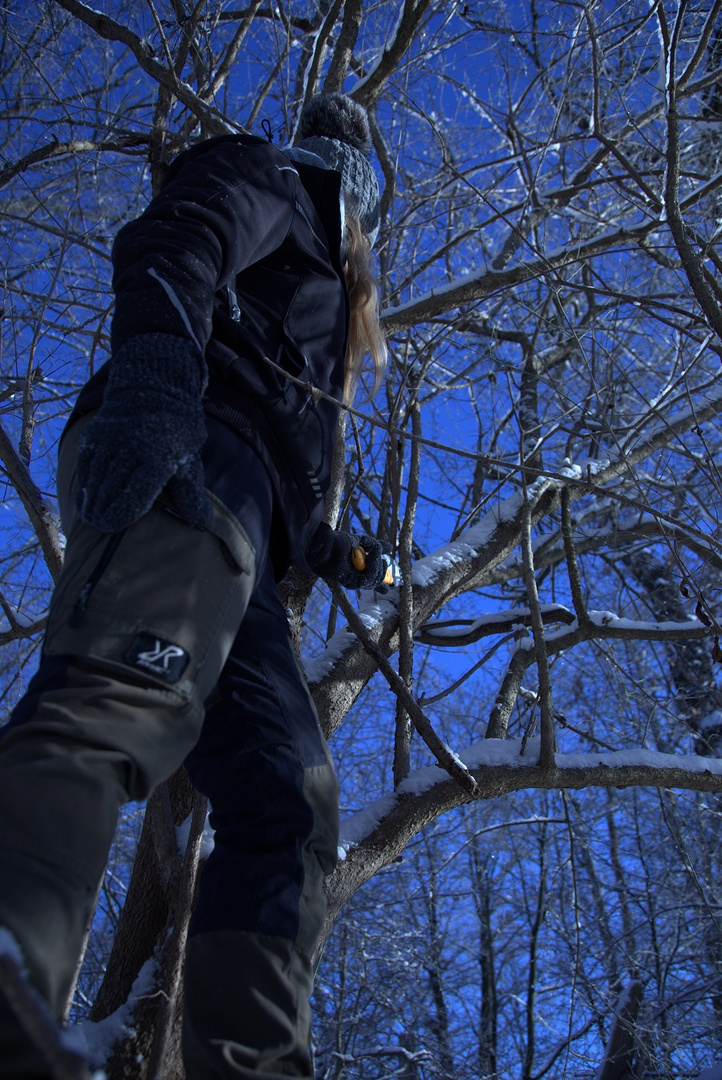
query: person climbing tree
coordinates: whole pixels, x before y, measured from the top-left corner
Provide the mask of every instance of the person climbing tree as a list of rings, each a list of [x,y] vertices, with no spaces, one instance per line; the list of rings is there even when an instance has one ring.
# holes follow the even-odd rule
[[[161,190],[140,217],[120,230],[113,249],[115,305],[110,360],[82,389],[59,448],[58,497],[67,543],[64,567],[54,595],[40,666],[0,741],[0,923],[18,942],[30,979],[61,1016],[122,802],[143,799],[184,762],[195,787],[209,798],[216,843],[202,876],[186,954],[183,1053],[188,1080],[258,1075],[312,1077],[309,1010],[313,956],[324,914],[323,878],[336,860],[338,792],[331,760],[293,649],[277,586],[291,562],[354,588],[380,587],[386,567],[381,542],[332,530],[322,519],[336,425],[342,403],[351,399],[363,357],[370,352],[378,379],[386,358],[369,255],[379,227],[379,196],[365,111],[350,98],[339,93],[314,98],[303,108],[296,145],[282,149],[251,135],[220,136],[191,147],[171,164]],[[7,1002],[0,1002],[0,1077],[37,1079],[51,1072]]]

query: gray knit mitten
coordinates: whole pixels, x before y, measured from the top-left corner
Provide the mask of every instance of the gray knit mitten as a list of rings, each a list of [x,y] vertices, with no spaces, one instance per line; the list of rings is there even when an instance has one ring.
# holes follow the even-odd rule
[[[117,533],[134,523],[150,509],[165,488],[179,516],[193,527],[204,527],[211,511],[205,495],[201,451],[207,436],[201,402],[205,372],[197,351],[189,341],[170,335],[157,333],[136,336],[127,341],[113,357],[102,405],[81,436],[77,461],[78,507],[82,519],[103,532]]]

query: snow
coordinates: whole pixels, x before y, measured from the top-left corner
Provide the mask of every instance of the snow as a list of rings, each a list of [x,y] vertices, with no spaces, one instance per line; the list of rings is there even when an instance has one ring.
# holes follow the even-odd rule
[[[320,656],[312,659],[303,659],[303,665],[306,681],[310,684],[319,682],[332,671],[338,661],[348,649],[352,647],[356,639],[354,634],[345,625],[329,639],[325,649]]]
[[[99,1022],[86,1021],[70,1031],[82,1041],[85,1053],[94,1068],[100,1069],[108,1059],[116,1042],[132,1034],[132,1019],[135,1006],[138,999],[152,992],[155,985],[157,970],[157,960],[151,957],[142,967],[134,982],[128,999],[111,1015]],[[103,1074],[96,1074],[94,1080],[99,1080]]]
[[[672,635],[681,631],[685,633],[691,630],[704,630],[703,624],[695,619],[689,619],[682,622],[668,621],[662,621],[658,622],[628,619],[617,615],[613,612],[608,610],[590,610],[587,614],[592,624],[604,629],[613,629],[638,631],[642,634],[652,632],[663,632]],[[546,642],[561,641],[566,637],[573,635],[578,629],[578,620],[574,619],[572,623],[544,633]],[[531,638],[518,641],[515,647],[523,649],[531,647]]]
[[[557,753],[556,758],[557,766],[562,769],[598,767],[614,768],[625,767],[645,767],[661,769],[681,769],[692,774],[709,773],[722,777],[722,760],[696,755],[678,755],[640,749],[634,749],[598,754],[579,753],[575,754]]]
[[[673,632],[678,630],[703,629],[703,624],[694,618],[682,622],[668,621],[653,622],[634,620],[620,617],[611,611],[600,611],[590,610],[588,614],[590,621],[595,625],[604,627],[613,626],[620,629],[645,630],[653,629]]]
[[[586,458],[572,464],[568,458],[564,458],[558,466],[552,470],[554,476],[558,476],[572,480],[589,481],[591,477],[604,471],[611,464],[608,457],[601,458]]]
[[[433,622],[424,625],[423,630],[426,637],[430,635],[440,639],[471,635],[484,627],[500,626],[503,630],[512,629],[524,624],[524,621],[529,619],[530,609],[524,606],[504,610],[499,612],[487,613],[472,620],[454,622],[450,625],[435,626]],[[556,603],[540,604],[540,611],[545,612],[552,612],[560,618],[565,615],[572,616],[570,609]]]
[[[179,854],[183,856],[186,850],[192,821],[192,811],[181,824],[176,827],[176,841]],[[206,814],[203,836],[201,842],[200,859],[207,859],[213,850],[215,833],[209,822],[209,818]]]
[[[338,856],[341,861],[345,859],[349,851],[360,844],[376,827],[393,808],[398,798],[394,795],[389,795],[371,803],[361,811],[353,815],[341,823],[338,847]]]
[[[41,620],[47,617],[48,613],[47,609],[36,615],[32,615],[24,613],[17,608],[11,605],[6,605],[6,609],[13,621],[14,626],[27,629],[31,627]]]
[[[638,749],[601,753],[556,753],[555,762],[558,769],[623,768],[645,767],[660,769],[680,769],[692,774],[709,773],[722,777],[722,760],[696,755],[678,755]],[[399,785],[396,791],[373,802],[363,809],[345,819],[341,824],[338,854],[341,860],[345,859],[350,851],[361,843],[395,807],[400,796],[407,795],[419,796],[430,790],[436,785],[449,779],[448,773],[438,765],[432,765],[415,770]],[[462,753],[453,755],[470,770],[486,766],[515,768],[533,766],[538,763],[541,743],[539,737],[526,740],[526,747],[522,753],[523,740],[483,739],[473,744]]]
[[[0,926],[0,957],[10,958],[17,966],[21,974],[25,975],[25,968],[24,959],[21,948],[13,934],[6,928]],[[88,1041],[80,1027],[70,1027],[59,1032],[60,1043],[68,1050],[74,1052],[82,1057],[88,1055]],[[101,1070],[93,1073],[92,1080],[105,1080],[105,1073]],[[48,1006],[36,991],[38,1006],[48,1010]],[[97,1027],[101,1025],[91,1025]]]
[[[308,683],[317,683],[332,671],[337,662],[356,641],[356,635],[345,625],[328,640],[322,654],[316,658],[303,660],[304,674]],[[387,618],[397,613],[397,607],[393,592],[382,595],[364,589],[360,594],[361,599],[357,613],[366,630],[372,633]]]
[[[456,540],[414,563],[412,570],[412,582],[417,585],[424,586],[431,584],[439,575],[457,563],[473,558],[484,547],[489,543],[500,523],[512,520],[517,515],[522,504],[522,493],[514,493],[490,510],[475,524],[462,532]]]

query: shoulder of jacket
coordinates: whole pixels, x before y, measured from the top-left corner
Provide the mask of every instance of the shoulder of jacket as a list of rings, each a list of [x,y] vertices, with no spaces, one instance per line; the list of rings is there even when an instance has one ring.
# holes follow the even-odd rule
[[[164,185],[187,164],[201,158],[222,161],[234,158],[238,166],[251,168],[256,173],[275,167],[292,172],[297,172],[282,150],[264,138],[248,134],[231,134],[217,136],[203,141],[183,151],[172,161],[164,180]]]

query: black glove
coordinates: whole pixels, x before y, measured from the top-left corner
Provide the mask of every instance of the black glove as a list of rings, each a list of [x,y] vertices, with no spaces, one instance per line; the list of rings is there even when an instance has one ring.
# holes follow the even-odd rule
[[[166,486],[179,515],[192,527],[203,527],[209,519],[211,509],[204,493],[204,478],[200,453],[207,436],[201,402],[204,372],[198,350],[184,339],[164,334],[146,334],[130,339],[113,358],[102,405],[81,437],[77,461],[78,507],[82,520],[104,532],[119,532],[135,522],[148,511]]]
[[[314,535],[310,548],[306,553],[306,560],[313,570],[321,576],[334,579],[347,589],[372,589],[380,593],[386,593],[389,589],[383,582],[387,567],[384,555],[390,555],[391,549],[389,544],[366,535],[358,536],[335,530],[323,522]],[[363,548],[365,568],[357,569],[352,560],[352,554],[355,548]]]

